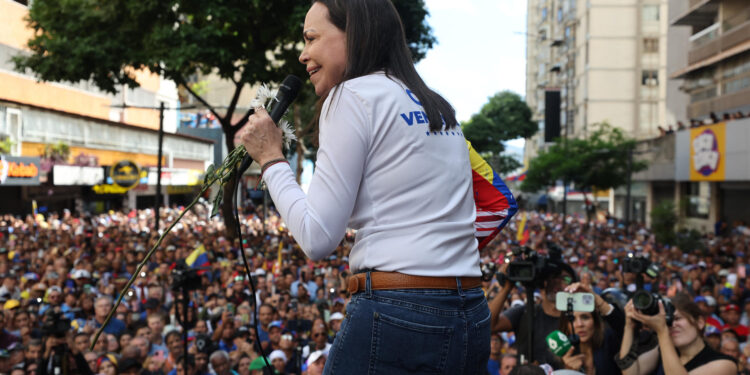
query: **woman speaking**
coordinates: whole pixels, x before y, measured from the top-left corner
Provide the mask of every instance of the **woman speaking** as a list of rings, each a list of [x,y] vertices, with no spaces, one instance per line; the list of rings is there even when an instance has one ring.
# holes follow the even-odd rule
[[[416,71],[408,50],[399,16],[389,0],[314,0],[303,25],[304,47],[299,60],[305,65],[320,101],[318,118],[319,146],[315,170],[307,195],[301,190],[282,153],[281,132],[264,110],[257,111],[241,132],[242,142],[250,155],[261,165],[262,177],[280,214],[306,255],[315,261],[329,255],[343,238],[347,226],[358,230],[349,259],[354,274],[347,284],[353,296],[347,307],[347,315],[333,344],[325,368],[325,374],[374,374],[429,373],[472,374],[483,373],[489,356],[490,314],[481,287],[479,257],[474,232],[475,208],[472,193],[472,176],[467,145],[449,102],[427,87]]]

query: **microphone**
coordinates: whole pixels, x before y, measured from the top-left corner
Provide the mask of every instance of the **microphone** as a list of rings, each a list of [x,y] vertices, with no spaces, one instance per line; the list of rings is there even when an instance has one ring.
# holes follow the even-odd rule
[[[278,124],[279,121],[289,106],[296,98],[302,85],[302,81],[294,75],[288,75],[281,84],[278,90],[277,96],[278,102],[273,107],[269,115],[274,122]],[[243,159],[238,171],[241,176],[249,167],[253,161],[250,155],[246,155]]]
[[[571,344],[569,338],[565,334],[558,330],[555,330],[549,334],[546,338],[548,348],[557,356],[562,357],[571,348]]]

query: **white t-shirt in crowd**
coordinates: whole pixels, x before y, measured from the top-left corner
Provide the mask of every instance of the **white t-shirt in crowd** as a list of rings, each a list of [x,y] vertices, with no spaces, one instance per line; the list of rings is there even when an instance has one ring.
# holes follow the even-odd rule
[[[347,226],[358,231],[349,257],[350,267],[354,272],[365,269],[429,276],[480,276],[479,256],[474,235],[475,208],[472,193],[472,177],[468,151],[464,136],[458,127],[448,131],[430,132],[424,110],[416,97],[401,82],[380,72],[343,82],[333,89],[323,105],[320,120],[320,132],[316,166],[307,195],[301,189],[288,165],[282,163],[268,167],[263,176],[273,200],[290,231],[307,256],[314,260],[322,259],[333,251],[344,237]]]

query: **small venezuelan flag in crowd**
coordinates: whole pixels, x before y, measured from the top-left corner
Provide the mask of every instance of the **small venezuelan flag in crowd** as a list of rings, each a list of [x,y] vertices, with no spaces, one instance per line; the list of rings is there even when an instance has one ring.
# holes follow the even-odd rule
[[[185,262],[189,267],[194,268],[198,268],[205,267],[210,265],[208,255],[204,245],[200,244],[199,246],[195,248],[193,252],[186,258]],[[206,272],[206,270],[199,270],[197,274],[202,274]]]
[[[499,176],[473,148],[467,140],[472,170],[473,184],[473,190],[477,214],[475,225],[475,235],[479,243],[478,247],[479,251],[490,242],[508,222],[513,215],[518,211],[518,206],[510,190]]]

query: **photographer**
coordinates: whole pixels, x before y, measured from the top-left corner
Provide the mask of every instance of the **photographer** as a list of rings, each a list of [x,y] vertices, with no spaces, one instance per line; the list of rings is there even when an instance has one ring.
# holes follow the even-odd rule
[[[561,312],[556,309],[556,294],[564,290],[575,278],[574,272],[571,268],[567,267],[560,267],[556,273],[549,274],[542,282],[541,294],[542,300],[540,304],[534,305],[535,315],[533,326],[534,340],[533,344],[534,358],[540,363],[547,363],[556,368],[563,368],[563,362],[548,350],[545,337],[550,333],[558,328]],[[527,351],[529,334],[526,322],[526,307],[522,305],[512,307],[501,314],[507,298],[513,286],[510,280],[505,280],[503,287],[499,293],[490,303],[492,332],[513,331],[517,339],[516,346],[521,354]],[[501,266],[501,272],[505,272],[508,264]],[[527,305],[533,302],[527,301]]]
[[[58,337],[52,334],[46,338],[44,354],[38,363],[36,375],[59,374],[65,375],[69,374],[86,375],[94,375],[94,373],[90,368],[85,358],[76,348],[72,341],[72,331],[65,337]]]
[[[625,306],[626,320],[622,343],[619,356],[616,360],[624,375],[659,374],[671,375],[680,374],[693,374],[728,375],[737,373],[737,365],[731,357],[718,353],[706,345],[702,337],[705,321],[698,306],[687,295],[678,294],[671,300],[675,308],[674,317],[671,327],[667,325],[667,318],[663,301],[658,301],[659,311],[654,315],[648,315],[635,309],[632,299]],[[636,322],[639,322],[654,332],[658,340],[658,346],[637,356],[637,348],[633,345]]]
[[[619,351],[625,323],[625,317],[623,312],[615,306],[608,303],[599,295],[594,294],[595,302],[595,310],[591,312],[574,311],[572,321],[565,317],[561,317],[561,331],[569,336],[576,335],[580,341],[578,347],[572,347],[562,358],[565,368],[582,372],[591,375],[596,373],[603,374],[618,374],[621,373],[613,358]],[[591,286],[580,283],[573,283],[564,290],[569,293],[592,293]]]

